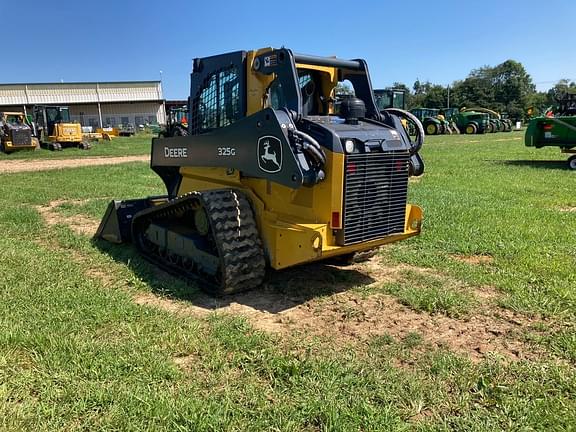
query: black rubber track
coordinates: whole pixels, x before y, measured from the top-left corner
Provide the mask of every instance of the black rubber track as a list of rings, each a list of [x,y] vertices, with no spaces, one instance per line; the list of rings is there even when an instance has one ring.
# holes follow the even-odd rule
[[[201,288],[214,295],[224,295],[252,289],[260,285],[264,279],[266,266],[262,244],[251,206],[246,196],[240,191],[227,189],[202,192],[194,192],[183,195],[157,207],[145,210],[135,216],[132,226],[134,243],[146,258],[172,273],[200,282]],[[167,261],[165,255],[151,254],[142,243],[143,235],[148,225],[156,220],[177,218],[188,209],[202,207],[208,216],[210,226],[209,241],[214,247],[213,255],[219,258],[218,274],[211,275],[198,271],[193,272],[177,264],[174,259]]]

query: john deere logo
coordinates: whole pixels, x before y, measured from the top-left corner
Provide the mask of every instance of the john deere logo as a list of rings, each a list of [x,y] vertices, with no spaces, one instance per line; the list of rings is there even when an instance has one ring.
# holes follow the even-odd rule
[[[277,138],[273,136],[264,136],[258,139],[258,165],[264,172],[271,173],[275,173],[280,171],[282,167],[282,148],[281,141]]]

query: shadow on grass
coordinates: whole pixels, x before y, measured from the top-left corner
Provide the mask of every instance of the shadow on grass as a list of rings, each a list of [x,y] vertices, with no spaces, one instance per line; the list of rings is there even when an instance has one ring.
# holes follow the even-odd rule
[[[100,239],[93,239],[92,243],[101,251],[119,262],[126,264],[138,278],[146,283],[154,293],[165,297],[188,301],[193,305],[208,310],[217,311],[234,303],[247,306],[257,310],[273,313],[278,313],[304,303],[312,299],[330,295],[375,282],[372,277],[355,269],[318,262],[279,271],[269,269],[264,284],[257,289],[223,297],[214,297],[204,293],[196,283],[168,273],[144,259],[132,245],[116,245]]]
[[[527,167],[539,169],[569,170],[570,170],[566,161],[552,160],[505,160],[503,161],[489,161],[491,162],[506,165],[512,166]]]

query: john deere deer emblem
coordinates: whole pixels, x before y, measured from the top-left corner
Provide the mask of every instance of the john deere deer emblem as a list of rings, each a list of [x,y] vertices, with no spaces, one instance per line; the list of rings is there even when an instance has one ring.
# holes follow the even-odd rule
[[[264,172],[271,173],[275,173],[280,171],[282,167],[282,148],[281,141],[277,138],[273,136],[264,136],[259,138],[258,143],[258,165]]]

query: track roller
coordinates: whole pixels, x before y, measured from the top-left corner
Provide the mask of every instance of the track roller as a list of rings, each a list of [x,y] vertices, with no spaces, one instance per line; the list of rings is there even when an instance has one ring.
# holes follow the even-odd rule
[[[197,281],[202,289],[214,295],[223,295],[253,289],[262,283],[265,273],[265,260],[261,241],[251,206],[245,195],[241,191],[224,189],[202,192],[193,192],[173,199],[164,204],[142,211],[134,216],[132,227],[132,238],[135,245],[146,258],[169,271]]]

